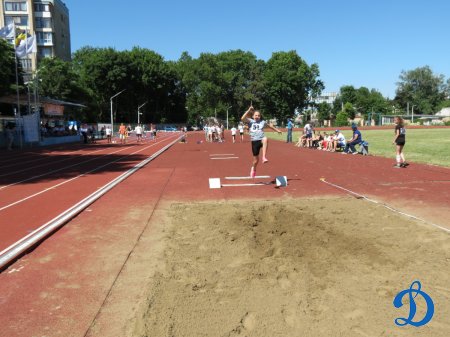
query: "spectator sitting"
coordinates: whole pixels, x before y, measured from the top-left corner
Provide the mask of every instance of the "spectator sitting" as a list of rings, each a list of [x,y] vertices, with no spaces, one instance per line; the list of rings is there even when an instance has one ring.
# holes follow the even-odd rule
[[[335,137],[334,139],[332,152],[334,152],[339,148],[345,148],[346,146],[346,141],[345,136],[339,131],[341,130],[336,130],[335,133]]]
[[[314,136],[312,141],[312,145],[314,148],[318,148],[320,147],[320,143],[323,141],[323,137],[320,131],[318,134],[319,135]]]
[[[344,150],[343,153],[343,154],[347,154],[351,152],[353,154],[357,154],[357,152],[355,148],[355,145],[360,144],[362,140],[362,136],[356,125],[357,124],[352,124],[353,135],[351,139],[348,140]]]

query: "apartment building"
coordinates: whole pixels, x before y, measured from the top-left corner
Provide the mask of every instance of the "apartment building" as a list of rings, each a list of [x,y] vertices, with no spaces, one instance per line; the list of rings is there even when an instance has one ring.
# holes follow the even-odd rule
[[[37,54],[31,54],[20,60],[23,68],[26,73],[31,74],[36,70],[39,60],[46,57],[57,57],[67,61],[71,59],[71,52],[69,16],[69,11],[66,5],[60,0],[0,0],[0,28],[13,22],[15,22],[17,28],[36,36],[37,40]]]

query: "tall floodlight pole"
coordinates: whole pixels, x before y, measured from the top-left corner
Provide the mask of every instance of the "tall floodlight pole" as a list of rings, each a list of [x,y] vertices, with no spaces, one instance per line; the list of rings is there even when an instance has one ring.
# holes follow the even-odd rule
[[[125,91],[127,89],[125,89],[123,90],[118,93],[117,93],[110,98],[111,112],[111,128],[112,134],[114,134],[113,113],[113,99]]]
[[[226,127],[228,131],[229,128],[229,109],[233,106],[229,106],[228,108],[227,106],[226,121]]]
[[[143,103],[142,105],[138,106],[138,124],[140,124],[140,117],[141,113],[140,112],[140,108],[141,108],[147,104],[147,102]]]

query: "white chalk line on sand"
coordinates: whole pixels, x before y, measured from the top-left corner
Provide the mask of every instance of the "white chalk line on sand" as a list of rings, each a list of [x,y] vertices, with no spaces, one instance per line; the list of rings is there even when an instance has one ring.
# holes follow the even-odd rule
[[[416,220],[421,222],[432,226],[442,230],[448,233],[450,233],[450,229],[447,228],[437,224],[429,222],[423,219],[418,217],[401,211],[394,208],[393,207],[386,204],[369,198],[365,196],[345,188],[336,184],[331,183],[327,181],[323,178],[321,178],[320,181],[336,188],[347,192],[353,195],[372,203],[383,206],[391,211],[412,219]]]

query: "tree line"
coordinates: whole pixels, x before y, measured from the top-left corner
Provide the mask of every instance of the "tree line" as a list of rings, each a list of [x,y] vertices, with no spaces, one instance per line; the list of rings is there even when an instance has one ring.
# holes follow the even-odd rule
[[[357,114],[367,115],[370,111],[386,114],[403,110],[406,105],[414,106],[414,112],[418,114],[433,114],[441,107],[450,106],[449,96],[450,78],[446,83],[443,75],[435,75],[428,66],[400,73],[396,96],[393,100],[384,97],[376,89],[358,88],[348,85],[342,86],[334,105],[313,103],[324,89],[318,65],[306,63],[295,51],[275,52],[268,61],[260,60],[251,51],[233,50],[215,54],[203,53],[195,59],[185,51],[177,61],[167,61],[156,52],[143,48],[136,47],[131,50],[119,51],[112,48],[83,47],[75,52],[70,63],[56,58],[45,58],[40,61],[35,82],[41,96],[85,104],[88,107],[77,113],[76,118],[91,122],[109,122],[111,97],[125,89],[113,102],[115,121],[133,123],[137,121],[137,108],[143,104],[141,122],[150,123],[187,122],[191,124],[200,124],[203,117],[217,116],[224,119],[227,113],[231,121],[236,121],[252,102],[266,116],[283,121],[297,113],[313,109],[320,122],[337,117],[340,112],[352,119]],[[0,41],[0,96],[14,92],[15,79],[13,50],[5,41]]]

